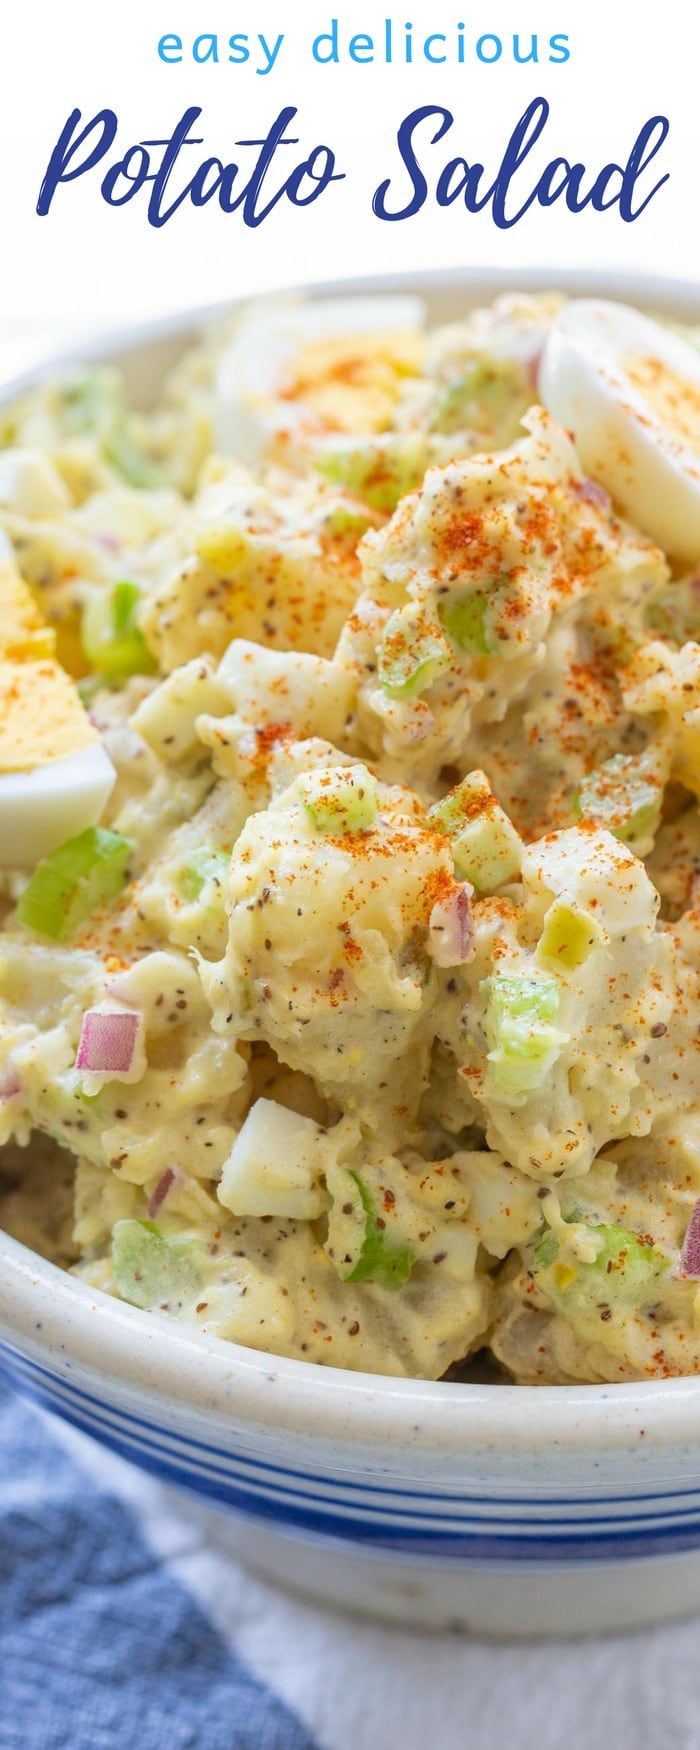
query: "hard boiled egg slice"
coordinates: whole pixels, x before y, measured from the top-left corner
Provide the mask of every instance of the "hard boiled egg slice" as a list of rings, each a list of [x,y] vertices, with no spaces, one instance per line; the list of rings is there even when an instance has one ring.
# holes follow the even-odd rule
[[[420,298],[388,296],[326,299],[295,304],[269,304],[244,316],[220,360],[215,389],[215,424],[217,448],[253,465],[277,440],[283,444],[305,429],[359,431],[381,429],[387,422],[402,379],[420,371],[425,308]]]
[[[98,822],[115,781],[115,772],[102,745],[98,744],[22,773],[0,774],[0,868],[32,868],[60,844]]]
[[[630,519],[676,557],[690,562],[700,558],[700,355],[684,340],[632,308],[606,301],[574,300],[564,305],[552,324],[539,370],[539,392],[545,408],[573,433],[583,467],[610,491]]]
[[[51,630],[43,625],[32,598],[11,564],[0,551],[0,868],[30,868],[60,843],[98,821],[115,781],[115,771],[83,708],[74,683],[52,656]]]

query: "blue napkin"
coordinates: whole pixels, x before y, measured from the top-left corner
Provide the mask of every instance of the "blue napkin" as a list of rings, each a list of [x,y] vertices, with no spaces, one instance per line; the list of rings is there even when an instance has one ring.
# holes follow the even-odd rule
[[[494,1744],[536,1744],[539,1750],[599,1750],[602,1743],[649,1750],[672,1743],[676,1750],[700,1750],[700,1686],[697,1673],[698,1619],[598,1641],[518,1644],[411,1632],[345,1616],[284,1592],[241,1568],[231,1519],[151,1479],[0,1389],[0,1750],[395,1750],[493,1750]]]
[[[0,1387],[0,1745],[3,1750],[316,1750],[312,1739],[286,1706],[226,1647],[196,1601],[147,1546],[128,1508],[75,1465],[43,1417],[7,1390]]]

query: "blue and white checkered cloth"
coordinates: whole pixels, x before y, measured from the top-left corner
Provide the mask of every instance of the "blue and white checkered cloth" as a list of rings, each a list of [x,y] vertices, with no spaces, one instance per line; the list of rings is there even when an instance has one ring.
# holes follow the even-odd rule
[[[603,1642],[507,1646],[404,1632],[344,1618],[287,1596],[244,1572],[227,1549],[227,1518],[164,1488],[6,1392],[0,1390],[0,1750],[396,1750],[491,1750],[492,1745],[536,1742],[539,1750],[596,1750],[604,1742],[619,1750],[700,1749],[700,1693],[696,1622]]]
[[[115,1494],[82,1475],[44,1420],[17,1400],[5,1395],[0,1414],[1,1485],[0,1490],[0,1743],[9,1749],[114,1750],[115,1745],[150,1750],[313,1750],[313,1738],[280,1699],[251,1673],[232,1648],[226,1646],[189,1591],[153,1556],[131,1511]]]

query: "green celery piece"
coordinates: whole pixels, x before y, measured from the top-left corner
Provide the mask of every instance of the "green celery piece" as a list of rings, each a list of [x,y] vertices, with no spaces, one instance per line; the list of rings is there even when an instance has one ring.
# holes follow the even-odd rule
[[[80,678],[76,683],[76,689],[83,704],[88,711],[102,684],[101,678],[96,673],[91,673]]]
[[[118,637],[130,634],[133,629],[135,611],[140,598],[140,590],[138,585],[131,581],[123,580],[115,584],[112,593],[112,614],[115,633]]]
[[[559,1253],[559,1242],[551,1229],[547,1229],[542,1237],[534,1246],[534,1258],[538,1269],[545,1269],[551,1266]]]
[[[475,428],[479,430],[485,423],[500,422],[512,411],[514,429],[517,425],[520,413],[531,397],[522,367],[511,361],[482,358],[476,358],[465,363],[462,373],[446,384],[435,405],[431,425],[431,430],[449,434]]]
[[[177,888],[182,897],[189,903],[195,903],[200,897],[203,889],[209,880],[213,878],[223,879],[228,868],[229,858],[227,853],[211,847],[203,847],[192,853],[189,863],[182,868],[177,877]]]
[[[301,784],[302,799],[307,813],[315,829],[320,832],[339,835],[369,830],[375,824],[377,813],[377,783],[364,764],[358,764],[344,768],[321,768],[317,771],[304,774]]]
[[[105,457],[130,486],[143,490],[156,488],[163,483],[163,477],[153,460],[140,448],[127,417],[115,421],[103,439],[103,449]]]
[[[81,377],[71,378],[58,385],[62,421],[65,429],[69,435],[79,435],[87,432],[99,435],[106,425],[111,425],[120,412],[121,404],[121,392],[117,376],[112,371],[93,371]]]
[[[493,652],[494,646],[489,637],[486,619],[488,595],[475,591],[442,605],[440,609],[440,618],[447,634],[457,648],[469,653],[487,655]]]
[[[546,1228],[534,1247],[534,1257],[539,1268],[548,1268],[559,1253],[559,1242],[551,1229]],[[580,1207],[576,1207],[563,1216],[564,1221],[570,1224],[578,1223],[585,1219],[583,1212]]]
[[[425,692],[450,665],[451,657],[450,649],[439,624],[423,617],[414,618],[404,609],[398,609],[389,617],[378,653],[378,678],[384,690],[393,698],[407,699]]]
[[[419,486],[432,459],[430,445],[422,434],[384,434],[374,439],[338,441],[319,449],[314,459],[316,470],[331,484],[340,485],[379,512],[388,515],[392,513],[400,499]]]
[[[584,778],[575,799],[580,818],[592,820],[601,827],[606,828],[625,843],[654,828],[659,816],[662,799],[662,787],[651,773],[648,755],[619,755],[614,756]]]
[[[487,981],[489,985],[489,1002],[497,1025],[501,1028],[507,1028],[522,1023],[528,1026],[547,1024],[555,1020],[559,1003],[559,991],[555,980],[547,977],[539,978],[526,974],[518,975],[514,974],[496,973]]]
[[[362,505],[338,504],[333,510],[329,511],[324,520],[324,527],[331,536],[350,537],[359,540],[370,524],[371,519],[366,509]]]
[[[16,915],[20,924],[56,941],[67,941],[91,914],[105,907],[119,895],[126,881],[127,863],[133,847],[132,841],[107,829],[92,827],[65,842],[37,865],[19,901]]]
[[[656,591],[647,604],[645,612],[646,622],[658,635],[679,645],[700,639],[700,595],[698,591],[696,575],[686,579],[676,580]]]
[[[520,838],[508,817],[496,801],[483,774],[475,771],[469,774],[428,812],[428,823],[449,838],[456,870],[480,892],[492,892],[507,882],[515,880],[520,873],[523,847]]]
[[[546,1284],[547,1292],[560,1299],[568,1307],[601,1301],[632,1303],[639,1300],[668,1267],[668,1261],[657,1247],[642,1242],[632,1232],[617,1224],[590,1224],[591,1230],[603,1244],[594,1262],[571,1265],[577,1271],[571,1281],[560,1287],[554,1278]],[[533,1253],[538,1270],[550,1270],[556,1259],[560,1246],[551,1230],[538,1243]],[[585,1219],[578,1209],[565,1217],[568,1222]]]
[[[96,591],[86,601],[82,614],[81,637],[85,656],[92,669],[111,681],[120,682],[137,673],[146,674],[154,672],[155,664],[135,617],[142,594],[137,584],[128,580],[120,580],[108,592]]]
[[[456,841],[470,820],[481,812],[482,804],[487,801],[486,793],[472,783],[471,773],[428,810],[428,819],[430,823],[452,841]]]
[[[365,1216],[365,1234],[359,1257],[352,1271],[344,1280],[352,1282],[371,1281],[388,1290],[399,1290],[410,1277],[416,1255],[412,1247],[388,1236],[386,1230],[379,1226],[374,1202],[367,1186],[358,1171],[349,1169],[349,1176],[355,1183]]]
[[[495,973],[483,983],[487,995],[486,1032],[489,1045],[488,1068],[491,1090],[498,1098],[509,1100],[528,1094],[541,1086],[549,1072],[559,1047],[567,1038],[554,1025],[558,1013],[560,994],[558,983],[553,977]]]
[[[143,1309],[174,1301],[179,1302],[193,1297],[202,1285],[203,1275],[197,1242],[166,1238],[153,1222],[127,1219],[116,1222],[113,1233],[112,1257],[116,1286],[123,1299]]]

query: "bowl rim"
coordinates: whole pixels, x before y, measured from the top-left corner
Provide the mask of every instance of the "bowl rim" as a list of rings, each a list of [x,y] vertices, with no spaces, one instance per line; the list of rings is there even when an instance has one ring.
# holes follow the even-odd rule
[[[536,1387],[418,1380],[356,1372],[268,1354],[179,1326],[100,1293],[0,1231],[0,1339],[56,1374],[78,1373],[181,1408],[329,1441],[412,1447],[457,1456],[486,1450],[535,1453],[638,1448],[700,1440],[700,1376],[638,1382]],[[361,276],[272,291],[269,298],[464,292],[466,304],[508,291],[561,290],[575,296],[606,296],[682,318],[700,320],[700,283],[638,272],[546,267],[513,268],[483,266]],[[36,365],[0,382],[0,407],[72,363],[124,358],[165,341],[187,341],[209,322],[250,301],[249,296],[177,311],[148,322],[93,335],[89,343],[42,356]]]

